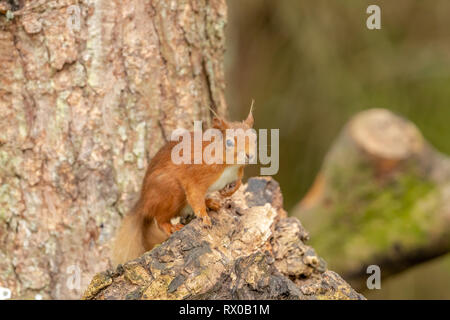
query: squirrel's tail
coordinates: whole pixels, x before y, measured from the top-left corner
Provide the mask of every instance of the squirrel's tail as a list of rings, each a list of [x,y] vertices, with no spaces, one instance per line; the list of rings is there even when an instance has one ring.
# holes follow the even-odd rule
[[[153,218],[149,218],[145,219],[139,212],[132,212],[123,218],[120,228],[117,233],[112,252],[112,261],[114,265],[122,264],[126,262],[137,258],[147,251],[151,250],[155,245],[160,243],[167,239],[167,235],[160,229]]]
[[[136,212],[132,212],[126,215],[123,219],[120,227],[117,233],[112,252],[112,261],[114,265],[121,264],[138,257],[145,252],[143,240],[143,217]]]

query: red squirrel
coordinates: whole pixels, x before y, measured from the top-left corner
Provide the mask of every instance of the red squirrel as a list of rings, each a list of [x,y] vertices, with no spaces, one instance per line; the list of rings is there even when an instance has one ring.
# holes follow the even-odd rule
[[[113,263],[118,264],[137,258],[145,252],[150,250],[157,244],[167,239],[172,233],[181,229],[183,225],[179,223],[174,226],[171,222],[172,218],[182,215],[185,210],[192,209],[196,217],[200,218],[205,226],[211,226],[211,221],[207,212],[207,208],[217,211],[221,205],[219,201],[206,197],[210,192],[218,191],[222,197],[229,197],[240,187],[244,170],[244,166],[254,159],[256,150],[256,134],[251,138],[246,137],[244,132],[253,127],[254,119],[251,108],[247,119],[241,122],[229,122],[217,116],[213,118],[212,128],[220,130],[224,138],[219,140],[224,155],[228,152],[233,155],[234,163],[230,163],[208,164],[203,160],[197,165],[193,161],[189,164],[175,164],[171,157],[173,148],[178,142],[173,140],[165,144],[152,159],[147,169],[141,190],[140,197],[135,206],[124,218],[115,240],[113,251]],[[227,129],[235,130],[236,134],[231,138],[225,138]],[[244,164],[237,164],[239,155],[244,155],[245,159]],[[203,150],[212,141],[202,141]],[[246,143],[237,143],[242,137]],[[191,139],[195,132],[190,132]],[[194,152],[190,152],[192,159]]]

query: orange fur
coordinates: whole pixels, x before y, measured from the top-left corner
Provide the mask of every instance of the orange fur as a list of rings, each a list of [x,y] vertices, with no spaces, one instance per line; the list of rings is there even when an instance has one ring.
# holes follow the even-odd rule
[[[219,202],[209,199],[205,199],[210,187],[219,179],[230,164],[192,164],[176,164],[172,162],[171,157],[172,148],[179,142],[169,142],[162,147],[154,157],[148,167],[142,186],[140,197],[135,207],[124,219],[117,235],[113,251],[113,262],[117,264],[136,258],[145,252],[152,249],[154,245],[163,241],[172,233],[184,226],[182,224],[172,225],[171,219],[179,215],[186,205],[190,205],[197,217],[202,219],[205,226],[211,226],[211,220],[207,213],[207,207],[217,210],[220,206]],[[251,112],[245,121],[229,123],[222,119],[213,118],[213,127],[220,130],[225,134],[225,129],[235,129],[240,128],[245,130],[253,127],[253,117]],[[225,188],[219,193],[226,197],[230,196],[239,188],[243,174],[244,164],[238,168],[237,177],[232,188]],[[238,144],[234,143],[234,159],[236,160],[239,152],[245,151],[246,156],[255,153],[254,146],[246,139],[245,150],[237,150]],[[211,142],[203,141],[203,147],[207,146]],[[226,146],[224,141],[223,147],[225,155]],[[193,160],[193,143],[191,155]],[[193,131],[190,136],[193,138]]]

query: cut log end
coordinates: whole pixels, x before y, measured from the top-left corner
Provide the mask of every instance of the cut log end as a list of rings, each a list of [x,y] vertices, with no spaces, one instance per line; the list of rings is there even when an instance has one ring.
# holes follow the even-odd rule
[[[424,140],[420,132],[414,124],[404,119],[385,109],[371,109],[358,114],[349,122],[349,131],[351,136],[359,147],[360,147],[370,155],[380,159],[398,161],[406,159],[412,155],[420,152],[424,145]]]

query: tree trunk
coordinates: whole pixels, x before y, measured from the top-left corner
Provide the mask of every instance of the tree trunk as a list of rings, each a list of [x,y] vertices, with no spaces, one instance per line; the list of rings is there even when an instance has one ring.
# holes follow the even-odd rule
[[[383,278],[425,261],[450,252],[450,159],[433,149],[425,140],[414,124],[383,109],[375,109],[360,113],[350,121],[334,144],[326,158],[321,171],[310,191],[294,211],[294,216],[301,218],[305,226],[312,234],[311,242],[319,254],[323,255],[330,265],[356,288],[363,288],[366,284],[368,265],[376,264],[380,267]]]
[[[315,251],[304,243],[308,238],[308,234],[296,218],[287,218],[282,206],[282,196],[277,183],[269,178],[252,178],[229,199],[216,198],[223,203],[219,212],[210,212],[212,228],[205,227],[199,219],[195,219],[179,231],[174,233],[167,241],[137,259],[96,275],[84,295],[84,299],[365,299],[356,292],[337,274],[326,269],[326,263],[316,255]]]
[[[191,128],[193,119],[209,120],[208,105],[225,114],[223,61],[226,14],[225,0],[201,1],[173,0],[130,1],[108,0],[82,1],[25,1],[0,1],[0,128],[0,262],[0,287],[11,289],[13,298],[78,299],[94,274],[109,267],[110,241],[120,220],[136,199],[148,162],[176,127]]]

